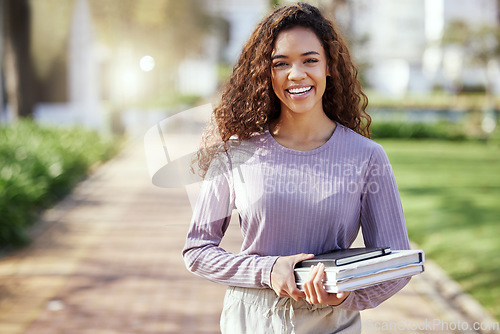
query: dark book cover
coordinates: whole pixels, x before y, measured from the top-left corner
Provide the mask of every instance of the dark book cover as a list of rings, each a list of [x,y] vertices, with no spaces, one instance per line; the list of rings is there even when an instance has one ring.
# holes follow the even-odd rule
[[[375,247],[371,248],[353,248],[336,250],[316,256],[312,259],[303,261],[296,264],[295,268],[306,268],[319,263],[323,263],[326,267],[339,266],[348,264],[385,255],[390,254],[391,252],[390,247]]]

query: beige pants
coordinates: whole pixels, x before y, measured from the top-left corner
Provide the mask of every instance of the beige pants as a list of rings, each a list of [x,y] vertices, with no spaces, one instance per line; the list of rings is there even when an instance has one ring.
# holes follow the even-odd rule
[[[361,333],[361,319],[358,311],[351,311],[325,305],[312,305],[303,300],[297,302],[290,298],[277,296],[272,289],[254,289],[234,287],[228,287],[225,297],[223,310],[221,316],[221,333],[228,334],[290,333],[299,334],[312,333],[316,334],[329,333]]]

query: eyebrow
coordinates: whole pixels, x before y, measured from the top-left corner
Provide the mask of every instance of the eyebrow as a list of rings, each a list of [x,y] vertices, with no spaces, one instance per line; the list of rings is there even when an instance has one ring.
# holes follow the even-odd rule
[[[302,54],[300,55],[302,56],[306,56],[314,54],[315,55],[320,55],[320,53],[316,51],[309,51]],[[274,56],[270,59],[272,60],[284,58],[288,58],[289,57],[285,55],[281,55],[279,54]]]

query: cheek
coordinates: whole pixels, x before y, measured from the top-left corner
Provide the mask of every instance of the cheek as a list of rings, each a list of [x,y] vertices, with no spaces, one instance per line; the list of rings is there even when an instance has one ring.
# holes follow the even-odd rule
[[[316,80],[318,92],[321,95],[323,95],[326,89],[327,79],[327,78],[324,72],[322,73],[316,77]]]
[[[328,69],[323,70],[319,70],[316,74],[316,81],[322,85],[326,85],[327,77],[330,75]]]
[[[278,76],[274,74],[271,77],[273,91],[274,91],[276,95],[280,95],[279,94],[281,91],[280,87],[280,83],[279,76]]]

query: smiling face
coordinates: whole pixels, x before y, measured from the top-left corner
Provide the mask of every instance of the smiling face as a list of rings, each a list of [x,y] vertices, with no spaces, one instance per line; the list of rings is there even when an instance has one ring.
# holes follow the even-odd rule
[[[314,32],[310,29],[302,27],[295,27],[278,33],[272,54],[272,86],[274,91],[281,103],[281,112],[300,113],[319,112],[323,112],[322,99],[326,86],[326,78],[329,74],[326,56],[324,49],[320,41]]]

